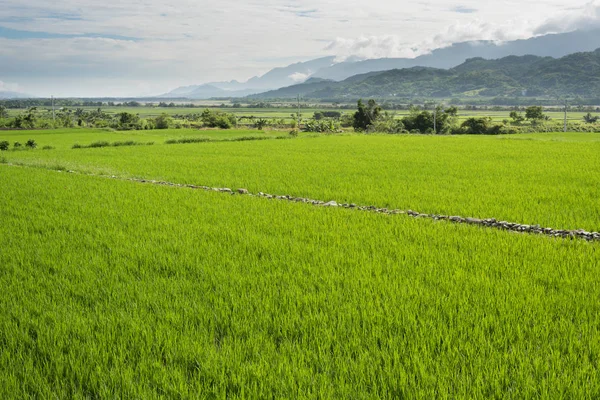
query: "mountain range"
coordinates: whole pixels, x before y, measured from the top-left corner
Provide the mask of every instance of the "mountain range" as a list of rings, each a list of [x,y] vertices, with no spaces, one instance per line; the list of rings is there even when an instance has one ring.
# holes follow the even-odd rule
[[[340,82],[315,78],[311,79],[305,83],[252,96],[252,98],[269,99],[278,99],[293,98],[299,94],[304,98],[317,99],[355,99],[363,97],[392,98],[396,97],[407,98],[424,97],[428,98],[443,97],[461,97],[482,96],[486,97],[549,96],[576,96],[589,98],[598,97],[600,93],[600,48],[592,52],[581,52],[559,58],[532,56],[510,56],[494,60],[488,60],[480,57],[468,59],[460,65],[449,69],[442,69],[426,67],[415,67],[356,75]]]
[[[600,47],[600,30],[588,30],[557,34],[552,34],[521,40],[499,43],[491,41],[474,41],[457,43],[445,48],[437,49],[428,54],[414,58],[388,58],[361,60],[355,57],[348,58],[342,62],[336,62],[336,57],[330,56],[274,69],[261,76],[252,78],[246,82],[231,81],[227,82],[215,82],[178,88],[159,97],[172,98],[206,99],[214,97],[242,97],[282,88],[298,85],[303,83],[314,84],[318,82],[316,78],[321,80],[342,81],[354,76],[383,71],[416,67],[425,67],[439,69],[451,69],[473,58],[498,59],[510,56],[520,56],[529,55],[558,58],[577,52],[590,52]],[[294,95],[303,93],[297,91]],[[292,87],[287,91],[293,91]]]
[[[300,62],[284,67],[275,68],[260,77],[254,77],[243,83],[234,80],[227,82],[213,82],[205,84],[180,87],[159,97],[180,97],[194,99],[205,99],[213,97],[243,97],[248,95],[291,85],[295,83],[303,82],[313,74],[334,64],[335,57],[324,57],[305,62]]]

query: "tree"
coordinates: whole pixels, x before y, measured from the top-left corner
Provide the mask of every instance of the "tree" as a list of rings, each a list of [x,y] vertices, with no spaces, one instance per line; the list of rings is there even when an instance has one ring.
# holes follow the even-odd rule
[[[463,133],[472,134],[499,134],[503,125],[494,125],[491,117],[481,117],[479,118],[470,118],[464,121],[461,125],[461,129]]]
[[[22,121],[21,125],[26,128],[31,128],[29,129],[35,128],[35,127],[37,120],[37,107],[30,107],[22,117]]]
[[[583,118],[585,122],[590,124],[598,122],[598,121],[600,118],[599,116],[592,116],[591,113],[586,114]]]
[[[368,130],[369,126],[375,123],[381,113],[382,109],[373,99],[369,100],[366,106],[363,104],[362,99],[358,101],[357,106],[358,110],[354,115],[354,121],[353,126],[355,130],[359,132]]]
[[[0,119],[7,118],[8,118],[9,115],[7,110],[6,107],[2,106],[0,106]]]
[[[168,129],[170,125],[172,122],[172,118],[166,113],[162,113],[162,114],[155,118],[155,125],[157,129]]]
[[[537,122],[542,120],[546,118],[545,117],[543,113],[543,108],[540,106],[531,106],[526,108],[525,117],[526,119],[531,121],[533,122]]]
[[[354,122],[354,119],[352,114],[345,114],[341,116],[340,121],[342,127],[347,128],[352,127]]]
[[[58,123],[61,127],[69,128],[74,126],[73,119],[72,120],[71,110],[67,109],[65,109],[56,114],[56,118]]]
[[[6,151],[8,150],[10,145],[8,141],[0,141],[0,151]]]
[[[411,107],[410,110],[409,115],[402,119],[405,129],[412,132],[429,133],[437,132],[438,133],[448,133],[455,122],[458,111],[454,106],[444,111],[440,106],[437,106],[435,110],[435,124],[434,121],[434,113],[427,111],[423,111],[418,107]]]
[[[340,119],[342,115],[341,112],[337,111],[323,111],[321,112],[325,118],[329,118]]]
[[[237,120],[235,114],[231,114],[225,113],[221,111],[216,110],[205,109],[201,114],[200,118],[205,126],[214,128],[229,129],[237,125]]]
[[[121,112],[116,115],[116,128],[120,130],[132,130],[140,128],[140,119],[138,115],[126,112]]]
[[[258,130],[262,130],[267,126],[269,122],[268,120],[263,118],[260,118],[255,121],[255,125]]]
[[[396,119],[395,115],[387,112],[384,112],[375,122],[374,124],[370,125],[369,130],[371,132],[389,133],[392,134],[402,133],[406,132],[405,126],[401,120]]]
[[[457,117],[458,115],[458,108],[454,106],[452,106],[443,111],[445,112],[444,113],[451,117]]]
[[[522,115],[523,114],[516,112],[518,111],[511,111],[509,115],[515,125],[518,125],[522,123],[525,119]]]

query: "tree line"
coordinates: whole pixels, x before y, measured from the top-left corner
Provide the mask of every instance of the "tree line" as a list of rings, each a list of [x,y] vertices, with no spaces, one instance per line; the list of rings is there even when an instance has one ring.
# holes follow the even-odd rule
[[[410,110],[408,115],[398,119],[394,114],[383,110],[375,100],[370,100],[365,104],[361,99],[357,103],[357,110],[352,117],[352,125],[357,132],[404,133],[439,134],[507,134],[524,132],[553,131],[563,130],[563,126],[550,121],[550,117],[545,114],[542,106],[530,106],[526,108],[524,114],[519,111],[514,110],[509,114],[510,120],[504,120],[500,123],[494,122],[491,117],[472,117],[458,123],[458,109],[453,106],[446,108],[438,105],[431,111],[415,107]],[[571,131],[600,131],[600,126],[596,125],[600,118],[589,113],[583,117],[584,124],[576,125],[572,123],[566,128]]]

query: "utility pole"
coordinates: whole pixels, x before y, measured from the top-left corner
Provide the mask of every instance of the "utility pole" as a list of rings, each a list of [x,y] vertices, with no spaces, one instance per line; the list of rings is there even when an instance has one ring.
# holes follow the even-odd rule
[[[564,113],[564,131],[566,134],[567,130],[567,111],[568,105],[567,100],[565,100]]]
[[[300,114],[300,97],[298,93],[297,98],[297,126],[299,131],[300,129],[300,125],[301,121]]]
[[[52,94],[51,99],[52,107],[53,123],[55,122],[55,115],[54,98]]]
[[[434,134],[437,134],[437,105],[434,105],[433,117],[434,119]]]

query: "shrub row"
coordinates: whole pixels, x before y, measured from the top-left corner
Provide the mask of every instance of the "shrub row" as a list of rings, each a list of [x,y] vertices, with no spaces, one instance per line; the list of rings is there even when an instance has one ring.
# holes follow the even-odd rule
[[[38,146],[34,139],[30,139],[25,143],[25,147],[30,149],[34,149]],[[7,141],[1,141],[0,144],[0,151],[6,151],[10,149],[10,143]],[[13,146],[13,150],[17,150],[22,149],[23,145],[19,142],[14,142]]]
[[[152,145],[155,143],[153,142],[147,142],[145,143],[132,141],[116,142],[111,143],[104,141],[99,141],[86,145],[74,144],[72,147],[73,149],[92,148],[114,147],[127,146]]]

